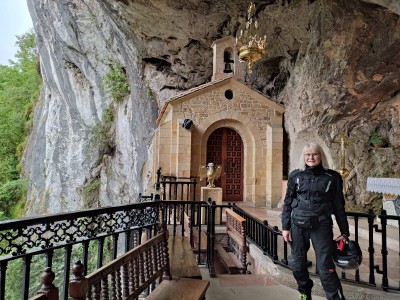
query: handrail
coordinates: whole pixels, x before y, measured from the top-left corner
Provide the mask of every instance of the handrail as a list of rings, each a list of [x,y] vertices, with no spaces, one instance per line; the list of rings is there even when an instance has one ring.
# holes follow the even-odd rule
[[[110,293],[112,299],[121,297],[116,291],[122,291],[123,297],[131,299],[136,299],[140,294],[158,279],[156,278],[171,279],[170,269],[167,249],[168,239],[168,234],[164,223],[159,233],[139,246],[132,249],[115,260],[86,276],[83,276],[84,267],[79,260],[73,267],[75,277],[69,282],[70,296],[74,299],[83,299],[94,290],[95,292],[94,299],[100,299],[100,295],[107,294],[107,300]],[[145,257],[146,263],[142,261]],[[134,284],[128,281],[133,280]],[[132,275],[135,271],[135,276]]]
[[[180,177],[172,175],[161,175],[161,167],[157,171],[157,181],[155,184],[155,188],[161,195],[163,200],[180,200],[195,201],[196,199],[197,177]]]
[[[140,203],[72,212],[42,217],[38,217],[18,219],[0,222],[0,261],[27,254],[28,249],[36,249],[31,252],[40,252],[45,249],[56,248],[61,245],[80,243],[86,240],[90,240],[96,237],[124,232],[137,227],[142,227],[154,225],[158,223],[159,206],[157,202],[149,202],[147,203]],[[136,218],[140,216],[140,221]]]
[[[57,249],[64,249],[66,263],[64,276],[68,279],[73,245],[83,245],[82,256],[83,263],[87,265],[88,257],[88,246],[90,241],[96,241],[99,246],[99,251],[104,248],[104,240],[108,237],[112,238],[112,254],[114,259],[120,251],[116,248],[120,243],[125,248],[122,252],[126,252],[133,246],[141,243],[141,234],[145,231],[151,235],[156,233],[156,228],[161,220],[166,221],[172,235],[183,234],[183,211],[189,212],[193,216],[194,224],[200,232],[207,225],[207,252],[206,263],[211,276],[215,276],[215,269],[213,263],[215,240],[215,213],[226,207],[232,208],[237,214],[246,219],[246,237],[276,263],[289,268],[289,261],[290,247],[280,238],[281,232],[277,226],[271,226],[267,220],[261,220],[252,216],[239,207],[230,205],[217,205],[210,198],[207,202],[182,200],[145,202],[55,215],[51,216],[28,218],[0,222],[0,285],[0,300],[6,299],[5,295],[6,273],[10,267],[8,263],[12,260],[24,258],[23,264],[25,272],[22,279],[23,295],[22,299],[28,299],[29,281],[29,272],[33,258],[40,253],[45,254],[47,259],[46,267],[52,267],[53,255]],[[368,249],[362,249],[368,253],[364,258],[369,268],[369,279],[361,278],[359,273],[353,274],[342,273],[342,279],[350,283],[365,285],[372,287],[380,287],[385,291],[400,291],[395,280],[390,280],[389,271],[390,258],[393,252],[387,243],[387,220],[393,220],[400,223],[400,216],[388,216],[383,209],[381,214],[377,216],[372,212],[365,213],[347,212],[347,216],[353,218],[355,229],[354,238],[357,242],[361,237],[359,230],[359,222],[365,219],[368,223],[368,235],[367,239]],[[63,294],[59,299],[64,299],[68,288],[63,282],[63,286],[58,285]],[[378,263],[376,257],[377,253],[382,254],[382,261]],[[102,267],[102,262],[98,263],[97,268]],[[376,242],[381,242],[380,250]],[[205,219],[201,216],[205,212]],[[377,217],[380,221],[376,225]],[[206,220],[205,224],[200,220]],[[122,239],[118,238],[122,234]]]
[[[34,257],[44,254],[46,259],[46,267],[52,267],[55,251],[62,248],[64,252],[63,282],[61,299],[68,299],[68,283],[66,279],[70,277],[70,266],[73,253],[73,245],[82,245],[82,259],[87,270],[89,258],[89,242],[94,241],[98,244],[97,259],[97,269],[103,265],[103,257],[105,245],[105,240],[108,236],[112,241],[112,255],[114,259],[120,251],[126,252],[140,241],[142,232],[146,230],[149,235],[156,232],[160,217],[160,201],[153,202],[139,203],[60,214],[50,216],[19,219],[0,222],[0,300],[6,300],[6,282],[7,272],[11,267],[8,262],[18,259],[23,259],[22,267],[23,271],[21,286],[22,299],[28,299],[30,284],[29,280]],[[120,236],[124,242],[124,250],[118,248]]]
[[[364,259],[368,259],[369,265],[369,277],[367,281],[360,278],[359,269],[354,273],[354,279],[348,278],[349,273],[342,272],[341,280],[351,283],[365,285],[372,287],[377,287],[375,276],[377,274],[382,275],[382,279],[381,288],[385,291],[400,291],[400,286],[393,286],[394,279],[391,283],[388,278],[388,258],[389,253],[387,243],[387,224],[386,220],[397,220],[399,223],[399,238],[400,236],[400,216],[388,216],[383,209],[378,217],[381,221],[381,229],[374,222],[376,216],[371,210],[367,213],[350,212],[346,212],[346,216],[354,218],[355,230],[353,239],[358,242],[360,238],[359,227],[359,220],[365,218],[368,223],[368,249],[369,257]],[[282,234],[277,226],[271,227],[266,220],[261,220],[252,216],[237,206],[233,206],[232,209],[247,220],[246,237],[253,243],[277,264],[290,268],[288,256],[289,248],[285,242],[277,237]],[[376,240],[374,243],[374,231],[381,233],[381,247],[382,261],[381,265],[375,265]]]

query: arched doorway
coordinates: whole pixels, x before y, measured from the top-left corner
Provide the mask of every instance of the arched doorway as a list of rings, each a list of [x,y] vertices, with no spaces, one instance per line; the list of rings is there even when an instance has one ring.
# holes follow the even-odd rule
[[[223,191],[223,201],[231,202],[232,201],[243,201],[243,143],[239,134],[234,129],[223,127],[215,130],[209,137],[207,143],[207,163],[212,162],[222,166],[222,173],[220,178],[215,182],[216,186],[221,187]]]

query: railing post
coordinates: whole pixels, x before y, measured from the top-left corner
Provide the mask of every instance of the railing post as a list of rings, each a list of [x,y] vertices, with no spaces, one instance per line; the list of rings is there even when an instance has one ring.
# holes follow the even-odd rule
[[[172,276],[170,272],[170,264],[168,246],[168,241],[169,233],[167,228],[167,224],[164,222],[163,221],[160,225],[160,231],[163,235],[164,239],[163,244],[163,249],[162,253],[164,261],[165,265],[166,263],[166,268],[163,274],[163,279],[168,280],[169,280],[173,277]]]
[[[214,261],[215,231],[215,201],[212,201],[210,197],[207,201],[208,207],[207,233],[207,266],[209,270],[210,277],[214,277],[216,276],[215,271]]]
[[[41,275],[41,281],[42,285],[40,289],[37,294],[42,294],[46,296],[48,300],[58,300],[59,298],[59,290],[58,288],[54,286],[53,282],[55,278],[55,274],[51,269],[50,267],[47,267]]]
[[[170,201],[171,199],[176,200],[182,200],[178,198],[178,184],[176,181],[173,185],[174,187],[173,191],[174,195],[173,199],[171,195],[170,197]]]
[[[104,244],[104,237],[100,237],[97,241],[98,241],[97,258],[97,267],[98,269],[102,267],[103,266],[103,262]]]
[[[193,201],[196,201],[196,188],[197,182],[195,178],[194,177],[193,184]]]
[[[373,233],[374,233],[374,224],[375,215],[371,209],[368,212],[368,223],[369,243],[368,249],[369,255],[369,268],[370,272],[369,277],[369,283],[375,285],[375,278],[374,253],[375,252],[374,247]]]
[[[46,259],[46,266],[50,268],[52,268],[53,257],[54,255],[54,251],[55,250],[51,249],[45,252],[47,253],[45,253]]]
[[[6,273],[8,262],[6,261],[1,261],[0,264],[0,300],[5,300],[5,289],[6,277]]]
[[[84,300],[86,299],[86,295],[89,291],[89,286],[88,281],[83,274],[85,269],[81,261],[77,261],[74,265],[72,269],[72,273],[74,274],[74,279],[71,280],[69,284],[69,294],[72,299],[77,300]]]
[[[268,221],[266,220],[263,221],[262,232],[261,247],[263,251],[264,254],[268,254]]]
[[[124,246],[125,250],[124,251],[125,253],[129,251],[131,247],[131,231],[126,231],[125,234],[125,241]]]
[[[160,184],[162,184],[162,191],[163,195],[162,199],[165,200],[166,200],[166,182],[164,181]]]
[[[284,256],[282,260],[280,261],[287,266],[289,265],[288,258],[288,243],[284,241],[283,240],[283,244],[284,250],[283,248],[284,253],[283,256]]]
[[[161,168],[160,166],[156,173],[157,175],[157,180],[155,184],[155,190],[158,192],[160,189],[160,182],[161,172]]]
[[[113,234],[112,237],[113,248],[112,253],[112,258],[113,260],[116,259],[118,252],[117,254],[118,250],[118,234]]]
[[[28,256],[23,257],[23,274],[22,291],[23,299],[28,299],[29,293],[29,277],[30,273],[32,256],[30,255],[26,255]]]
[[[386,291],[388,287],[388,283],[387,262],[387,258],[388,254],[387,245],[387,216],[386,210],[381,210],[381,215],[378,217],[381,219],[382,231],[382,248],[381,252],[382,256],[382,289]]]
[[[160,194],[156,193],[154,197],[154,202],[157,203],[156,209],[157,211],[156,213],[160,222],[165,221],[166,221],[166,210],[164,206],[161,202],[161,198]],[[155,235],[157,232],[157,228],[155,228]]]
[[[358,216],[354,216],[354,220],[355,234],[355,240],[358,244],[359,240],[359,218]],[[360,272],[358,268],[355,273],[355,278],[356,282],[359,282],[360,280]]]
[[[278,253],[277,240],[278,232],[279,230],[277,226],[274,226],[273,229],[273,260],[276,261],[278,260]]]

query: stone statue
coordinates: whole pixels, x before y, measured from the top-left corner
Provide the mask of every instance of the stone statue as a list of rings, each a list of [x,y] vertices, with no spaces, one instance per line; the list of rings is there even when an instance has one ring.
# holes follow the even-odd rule
[[[208,163],[208,164],[199,168],[199,174],[200,180],[207,178],[208,183],[207,187],[214,188],[215,188],[214,180],[218,179],[219,178],[221,174],[222,168],[220,165],[216,165],[213,163]]]

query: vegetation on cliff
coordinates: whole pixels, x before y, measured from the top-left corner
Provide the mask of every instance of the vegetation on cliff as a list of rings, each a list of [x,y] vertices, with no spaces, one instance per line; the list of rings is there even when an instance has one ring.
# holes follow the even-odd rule
[[[0,172],[0,220],[15,217],[19,215],[18,203],[24,195],[24,182],[20,176],[20,162],[27,134],[32,127],[33,111],[34,105],[38,98],[41,84],[41,79],[36,69],[37,51],[34,32],[32,30],[20,36],[17,36],[17,45],[18,49],[14,60],[10,61],[9,66],[0,65]]]

